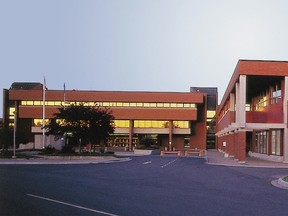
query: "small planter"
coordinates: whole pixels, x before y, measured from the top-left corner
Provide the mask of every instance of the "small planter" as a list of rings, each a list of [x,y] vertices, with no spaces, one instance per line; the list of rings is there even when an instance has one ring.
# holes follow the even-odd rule
[[[160,150],[159,149],[153,150],[138,149],[135,149],[134,152],[134,154],[139,155],[158,155],[160,154]]]

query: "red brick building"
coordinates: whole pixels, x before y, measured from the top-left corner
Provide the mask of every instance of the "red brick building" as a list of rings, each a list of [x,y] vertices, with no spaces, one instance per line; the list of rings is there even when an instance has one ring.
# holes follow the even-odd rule
[[[217,127],[216,125],[217,148],[223,151],[228,155],[240,161],[245,161],[247,152],[253,156],[269,160],[288,162],[288,132],[287,127],[288,115],[287,111],[288,89],[288,62],[280,61],[239,60],[222,100],[217,112]]]
[[[67,90],[45,90],[45,122],[52,118],[58,107],[65,105],[67,106],[72,103],[76,104],[82,102],[88,106],[97,105],[101,107],[106,107],[111,109],[115,118],[115,131],[108,141],[108,146],[119,147],[125,147],[131,150],[138,145],[141,139],[147,135],[153,137],[162,148],[181,150],[188,148],[197,148],[206,149],[206,128],[207,120],[211,118],[211,110],[208,119],[207,116],[207,93],[203,93],[203,88],[201,92],[132,92],[110,91],[89,91]],[[42,129],[43,119],[43,85],[40,83],[13,83],[9,90],[3,89],[4,101],[4,106],[3,115],[5,124],[13,125],[16,121],[16,128],[30,135],[30,142],[34,148],[42,148],[44,142],[46,146],[48,145],[57,145],[53,137],[47,137],[43,143]]]

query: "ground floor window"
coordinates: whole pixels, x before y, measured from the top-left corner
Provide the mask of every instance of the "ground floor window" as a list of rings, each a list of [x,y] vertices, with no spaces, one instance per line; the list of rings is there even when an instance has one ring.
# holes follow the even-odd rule
[[[184,148],[189,148],[190,146],[190,137],[184,137]]]
[[[269,129],[271,130],[260,131],[256,131],[255,134],[254,147],[254,151],[259,153],[271,155],[275,155],[279,156],[283,155],[282,151],[283,147],[283,133],[281,129]]]
[[[269,153],[267,152],[268,136],[268,131],[259,131],[261,132],[256,132],[256,144],[255,148],[256,152],[265,154]]]
[[[274,155],[279,155],[280,157],[281,153],[281,148],[282,150],[281,145],[282,135],[281,130],[271,130],[271,154]]]

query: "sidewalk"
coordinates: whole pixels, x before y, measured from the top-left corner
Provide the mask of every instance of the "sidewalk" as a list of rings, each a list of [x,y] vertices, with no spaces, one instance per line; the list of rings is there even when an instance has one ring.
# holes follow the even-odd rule
[[[207,150],[206,153],[207,163],[211,165],[217,165],[230,166],[249,167],[257,167],[276,168],[287,168],[288,170],[288,163],[284,163],[268,161],[258,159],[247,156],[245,163],[240,163],[232,157],[225,157],[224,154],[216,150]]]

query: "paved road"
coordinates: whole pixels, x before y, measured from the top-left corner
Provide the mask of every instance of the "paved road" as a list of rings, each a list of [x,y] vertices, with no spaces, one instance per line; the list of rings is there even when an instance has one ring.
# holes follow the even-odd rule
[[[0,165],[0,215],[7,215],[52,216],[93,215],[100,216],[104,215],[139,216],[164,216],[225,215],[245,215],[262,216],[269,215],[286,216],[288,211],[288,190],[282,190],[271,185],[271,181],[288,174],[288,169],[277,169],[214,166],[205,164],[205,159],[195,158],[149,156],[145,157],[133,157],[131,161],[119,163],[99,164],[37,165]]]

